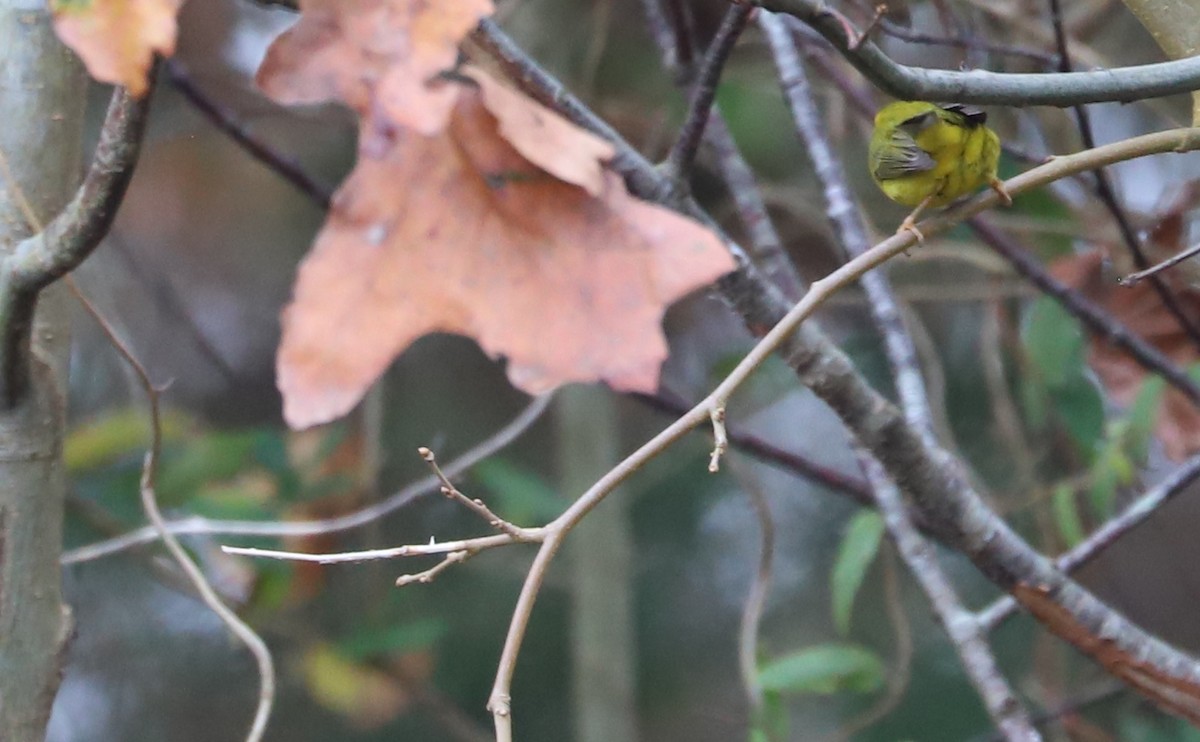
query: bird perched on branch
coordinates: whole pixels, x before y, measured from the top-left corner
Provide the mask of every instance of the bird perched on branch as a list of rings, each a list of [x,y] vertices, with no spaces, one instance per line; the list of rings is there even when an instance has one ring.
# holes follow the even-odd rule
[[[910,231],[922,242],[923,236],[914,224],[924,209],[943,206],[958,198],[972,193],[984,185],[990,185],[1008,206],[1013,201],[996,174],[1001,146],[998,137],[986,124],[986,112],[968,105],[902,101],[889,104],[877,113],[869,150],[869,164],[872,178],[891,200],[914,209],[899,227],[898,232]]]

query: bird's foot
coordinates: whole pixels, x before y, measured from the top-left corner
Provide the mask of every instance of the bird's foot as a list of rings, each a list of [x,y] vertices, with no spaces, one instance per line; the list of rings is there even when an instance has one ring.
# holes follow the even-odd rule
[[[989,186],[998,194],[1005,206],[1011,206],[1013,202],[1012,198],[1005,186],[1004,182],[997,178],[994,177],[989,180]]]
[[[897,230],[896,234],[901,235],[907,232],[911,233],[916,239],[919,245],[924,244],[924,235],[916,226],[914,218],[911,215],[905,218]]]

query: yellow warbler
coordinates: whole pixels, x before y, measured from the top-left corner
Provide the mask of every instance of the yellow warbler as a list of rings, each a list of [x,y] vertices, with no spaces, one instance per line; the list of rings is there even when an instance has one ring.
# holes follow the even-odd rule
[[[1012,200],[996,174],[1000,150],[999,138],[986,124],[986,113],[980,109],[960,104],[941,104],[902,101],[889,104],[877,113],[869,150],[869,165],[872,177],[890,200],[915,209],[901,224],[898,232],[912,231],[920,241],[924,238],[914,225],[923,209],[942,206],[985,185],[990,185],[1008,205]]]

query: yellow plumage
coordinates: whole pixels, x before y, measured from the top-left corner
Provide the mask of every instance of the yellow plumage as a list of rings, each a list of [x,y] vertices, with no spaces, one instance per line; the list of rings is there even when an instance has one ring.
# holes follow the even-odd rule
[[[869,149],[869,165],[872,178],[890,199],[915,210],[901,226],[900,231],[909,230],[922,237],[913,225],[922,209],[943,206],[986,185],[992,185],[1008,204],[1011,200],[996,176],[1001,146],[997,135],[985,125],[986,115],[981,110],[957,104],[941,105],[925,102],[902,102],[891,103],[878,112]]]

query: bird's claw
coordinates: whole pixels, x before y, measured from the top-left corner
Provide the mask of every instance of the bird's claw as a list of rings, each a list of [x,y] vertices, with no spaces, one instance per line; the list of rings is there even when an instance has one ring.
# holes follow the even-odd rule
[[[924,241],[924,236],[920,230],[916,227],[915,220],[910,216],[903,221],[897,230],[896,235],[902,235],[906,232],[910,232],[916,238],[918,245],[923,245]]]
[[[1013,202],[1012,198],[1005,185],[1004,182],[996,178],[992,178],[989,183],[990,187],[997,193],[1005,206],[1011,206]]]

